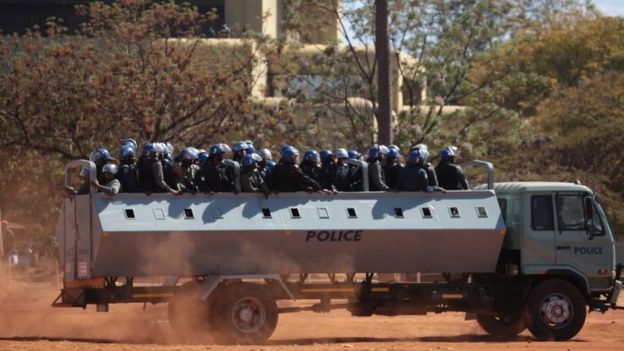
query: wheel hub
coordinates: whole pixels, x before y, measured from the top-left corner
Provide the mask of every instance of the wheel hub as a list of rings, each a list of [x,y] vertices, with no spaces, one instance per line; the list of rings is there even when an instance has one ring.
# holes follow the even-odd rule
[[[240,331],[244,333],[253,333],[261,329],[265,322],[266,316],[266,311],[264,306],[261,301],[253,297],[247,297],[236,302],[232,311],[232,320],[235,327]]]
[[[567,297],[559,295],[549,295],[543,302],[541,310],[541,316],[545,322],[553,327],[558,328],[564,327],[566,325],[571,321],[573,314],[572,306],[571,303]]]

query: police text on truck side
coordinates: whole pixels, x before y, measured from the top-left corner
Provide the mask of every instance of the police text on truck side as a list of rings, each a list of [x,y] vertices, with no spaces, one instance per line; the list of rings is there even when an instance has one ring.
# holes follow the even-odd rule
[[[346,241],[350,242],[361,241],[361,237],[363,232],[362,230],[321,230],[319,231],[308,231],[306,235],[306,241],[316,241],[323,242],[330,241],[334,242],[339,241]]]

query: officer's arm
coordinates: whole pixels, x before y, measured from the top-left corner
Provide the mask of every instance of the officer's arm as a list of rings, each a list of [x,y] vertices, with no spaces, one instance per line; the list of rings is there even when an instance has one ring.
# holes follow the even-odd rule
[[[428,178],[428,185],[432,187],[437,187],[439,184],[437,178],[436,172],[435,171],[431,165],[430,164],[426,171]]]
[[[418,183],[419,181],[419,191],[433,191],[431,190],[433,189],[429,190],[429,182],[428,178],[427,173],[424,169],[420,169]]]
[[[298,167],[293,170],[293,178],[296,183],[296,188],[307,191],[319,191],[323,188],[315,181],[309,177],[304,174]]]
[[[458,166],[457,167],[457,174],[458,184],[459,184],[461,189],[466,190],[468,190],[469,189],[468,184],[465,178],[465,176],[462,169]]]
[[[379,189],[384,191],[388,191],[390,189],[389,188],[385,183],[382,178],[382,170],[381,165],[380,165],[376,163],[372,165],[372,180]]]
[[[154,162],[152,166],[152,167],[154,178],[158,186],[162,189],[168,192],[175,193],[177,193],[177,191],[173,189],[165,182],[164,177],[162,165],[160,162]]]
[[[98,188],[108,195],[113,195],[117,194],[120,190],[121,186],[121,183],[116,179],[112,180],[107,186],[98,185]]]

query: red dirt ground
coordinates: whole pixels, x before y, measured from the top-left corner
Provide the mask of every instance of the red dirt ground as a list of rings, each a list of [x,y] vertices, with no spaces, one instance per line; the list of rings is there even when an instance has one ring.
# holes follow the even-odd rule
[[[464,315],[459,313],[431,314],[426,316],[372,317],[351,317],[347,311],[339,310],[324,314],[305,312],[280,315],[277,329],[267,344],[258,346],[228,346],[193,344],[185,344],[173,334],[167,322],[166,305],[147,305],[144,311],[142,305],[111,305],[109,313],[97,313],[92,305],[87,310],[75,309],[55,309],[49,306],[58,293],[58,289],[49,282],[33,283],[13,283],[9,286],[0,286],[0,350],[40,351],[45,350],[157,350],[184,351],[207,350],[261,350],[265,351],[292,350],[465,350],[613,350],[624,351],[624,311],[611,311],[605,314],[591,313],[579,335],[569,342],[537,342],[526,331],[513,341],[502,342],[494,341],[483,332],[474,321],[464,321]]]

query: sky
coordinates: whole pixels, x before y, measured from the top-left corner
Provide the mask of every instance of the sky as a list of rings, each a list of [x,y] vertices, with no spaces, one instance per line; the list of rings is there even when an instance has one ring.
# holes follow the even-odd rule
[[[593,0],[593,2],[602,13],[609,16],[624,16],[624,0]]]

